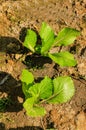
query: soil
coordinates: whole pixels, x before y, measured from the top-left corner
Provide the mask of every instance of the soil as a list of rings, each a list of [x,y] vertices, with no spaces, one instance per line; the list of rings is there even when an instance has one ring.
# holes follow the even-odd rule
[[[0,112],[0,130],[36,130],[51,129],[60,130],[86,130],[86,1],[84,0],[28,0],[0,0],[0,98],[8,98],[8,103],[5,110],[2,112]],[[71,100],[65,104],[53,105],[46,104],[45,107],[48,113],[43,117],[37,117],[35,118],[27,116],[24,109],[22,105],[24,100],[24,96],[22,90],[20,78],[21,70],[25,68],[29,69],[34,75],[36,80],[42,79],[46,75],[52,78],[61,75],[66,75],[71,76],[74,82],[75,88],[75,94]],[[43,21],[47,22],[51,26],[55,32],[57,34],[62,28],[67,27],[75,28],[81,32],[81,34],[74,43],[74,44],[68,47],[62,48],[64,50],[68,50],[73,53],[77,61],[77,66],[73,67],[60,67],[54,64],[50,59],[37,56],[38,55],[33,55],[29,52],[21,45],[21,41],[23,42],[26,33],[26,29],[29,28],[34,29],[38,31]],[[25,59],[28,65],[24,64]]]

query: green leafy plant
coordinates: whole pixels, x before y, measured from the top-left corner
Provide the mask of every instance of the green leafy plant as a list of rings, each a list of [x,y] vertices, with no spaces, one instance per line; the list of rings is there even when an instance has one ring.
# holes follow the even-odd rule
[[[66,76],[61,77],[57,77],[53,79],[48,78],[50,77],[45,76],[43,80],[42,79],[40,83],[35,83],[33,74],[27,70],[25,68],[22,72],[21,78],[22,84],[22,89],[25,96],[25,103],[24,101],[23,105],[26,111],[29,116],[44,116],[46,113],[46,111],[43,106],[44,103],[50,103],[55,104],[64,103],[71,99],[72,95],[73,97],[74,91],[75,91],[73,82],[71,78],[71,77]]]
[[[23,44],[26,48],[30,49],[33,53],[42,54],[40,55],[45,56],[51,58],[53,61],[61,66],[75,66],[76,64],[76,60],[75,60],[73,55],[69,52],[68,51],[58,52],[51,53],[50,49],[51,50],[54,47],[59,46],[57,47],[67,46],[73,43],[76,38],[76,37],[80,35],[80,32],[77,30],[70,28],[67,27],[62,29],[58,34],[57,37],[54,33],[54,32],[50,26],[44,22],[43,21],[41,28],[39,32],[39,35],[41,39],[41,41],[38,45],[37,40],[37,36],[36,32],[30,29],[27,29],[27,33]]]

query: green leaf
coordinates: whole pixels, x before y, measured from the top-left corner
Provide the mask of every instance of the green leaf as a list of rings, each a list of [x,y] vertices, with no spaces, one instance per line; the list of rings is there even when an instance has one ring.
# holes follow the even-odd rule
[[[25,100],[26,99],[31,96],[29,93],[29,89],[32,85],[33,84],[28,84],[27,86],[27,84],[23,82],[22,85],[22,90],[25,96]]]
[[[20,78],[22,82],[26,83],[27,85],[32,83],[34,80],[34,75],[33,77],[32,73],[25,69],[23,69],[22,73]]]
[[[35,104],[36,98],[37,97],[33,97],[29,98],[25,101],[23,105],[27,113],[27,115],[34,117],[39,116],[43,116],[47,113],[46,112],[44,108],[39,106]]]
[[[74,94],[75,91],[73,81],[71,78],[72,77],[58,77],[53,80],[54,88],[54,92],[50,100],[49,99],[49,103],[62,103],[66,102],[71,99],[71,98]]]
[[[74,58],[74,56],[70,53],[66,51],[64,52],[57,53],[49,54],[51,53],[48,54],[49,56],[53,61],[61,66],[75,66],[77,62],[76,61]]]
[[[39,33],[41,38],[42,42],[41,54],[46,54],[53,44],[55,35],[54,34],[54,33],[50,26],[48,25],[44,22],[43,22]]]
[[[40,86],[39,88],[40,84],[41,83],[38,83],[34,84],[34,85],[30,87],[29,92],[29,94],[33,97],[35,97],[37,94],[38,98],[40,94]]]
[[[73,43],[76,38],[76,37],[80,35],[80,32],[77,30],[70,28],[65,28],[63,29],[59,32],[57,37],[55,38],[54,45],[57,46],[62,46],[62,45],[66,46]]]
[[[32,30],[28,29],[27,32],[24,43],[24,46],[29,49],[33,52],[35,51],[34,48],[36,44],[37,38],[37,37],[36,33]]]
[[[40,97],[41,99],[45,99],[51,96],[52,95],[52,91],[53,87],[52,80],[48,77],[47,76],[41,81],[40,86]]]
[[[46,76],[41,82],[42,83],[38,83],[34,85],[31,87],[30,86],[29,93],[33,95],[31,96],[39,95],[37,96],[41,99],[45,99],[51,96],[52,94],[52,88],[53,88],[52,84],[52,80]]]

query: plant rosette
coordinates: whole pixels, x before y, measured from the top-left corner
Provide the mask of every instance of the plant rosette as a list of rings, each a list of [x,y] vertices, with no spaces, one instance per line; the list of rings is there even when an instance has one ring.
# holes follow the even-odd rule
[[[27,29],[27,31],[23,45],[27,48],[33,52],[31,53],[41,54],[39,55],[45,56],[50,58],[56,63],[61,66],[75,66],[77,63],[75,59],[74,58],[73,54],[71,54],[71,53],[67,51],[62,51],[53,53],[52,54],[50,50],[54,47],[58,47],[67,46],[71,44],[75,41],[76,37],[80,35],[80,32],[77,30],[72,28],[66,27],[61,30],[56,37],[56,35],[55,35],[53,30],[52,29],[47,23],[43,22],[41,26],[41,28],[38,34],[40,37],[41,41],[38,45],[37,41],[37,39],[38,41],[36,32],[30,29]]]
[[[22,72],[21,76],[22,86],[22,90],[25,96],[25,100],[23,104],[23,106],[25,109],[27,113],[27,115],[34,117],[39,116],[44,116],[46,114],[46,110],[45,109],[42,105],[44,103],[53,104],[57,104],[64,103],[70,100],[72,96],[73,96],[75,91],[73,81],[71,78],[72,77],[65,76],[57,77],[53,79],[49,78],[50,77],[45,76],[43,80],[40,81],[42,82],[36,83],[35,83],[33,74],[27,70],[25,68]]]

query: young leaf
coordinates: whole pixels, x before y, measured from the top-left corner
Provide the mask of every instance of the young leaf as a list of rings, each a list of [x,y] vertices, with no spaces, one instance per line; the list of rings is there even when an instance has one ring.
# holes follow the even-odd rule
[[[39,106],[35,104],[36,98],[37,97],[33,97],[29,98],[25,101],[23,105],[27,113],[27,115],[34,117],[37,116],[43,116],[47,113],[46,112],[44,108]]]
[[[50,98],[49,103],[62,103],[66,102],[71,99],[71,98],[74,94],[75,91],[73,82],[71,78],[72,77],[58,77],[53,80],[54,88],[54,92],[51,99]]]
[[[40,97],[41,99],[45,99],[51,96],[52,95],[52,91],[53,87],[52,80],[50,78],[46,76],[41,82],[40,85],[40,91],[41,89],[40,93]]]
[[[54,41],[54,33],[50,26],[48,25],[44,22],[43,21],[41,28],[40,32],[39,32],[42,42],[41,54],[46,54],[51,47]]]
[[[55,38],[54,45],[57,46],[62,46],[62,45],[66,46],[73,43],[76,38],[76,37],[80,35],[80,32],[77,30],[70,28],[65,28],[63,29],[59,32],[57,37]]]
[[[32,30],[28,29],[27,32],[24,43],[24,46],[29,49],[33,52],[35,51],[34,48],[36,44],[37,38],[37,37],[36,33]]]
[[[31,96],[29,93],[29,88],[34,84],[29,84],[27,85],[26,83],[22,82],[22,90],[25,96],[25,100],[26,99]]]
[[[57,53],[49,54],[51,53],[48,54],[49,56],[53,61],[61,66],[75,66],[76,64],[76,60],[75,60],[73,55],[70,53],[66,51],[64,52]]]
[[[34,80],[34,75],[33,77],[32,73],[25,69],[23,69],[22,73],[20,78],[22,82],[26,83],[27,85],[32,83]]]
[[[40,87],[39,89],[40,83],[37,83],[33,85],[33,86],[29,88],[29,94],[33,97],[35,97],[37,94],[38,99],[40,95]]]
[[[52,84],[52,80],[46,76],[41,82],[42,83],[38,83],[34,85],[29,89],[29,93],[33,95],[31,96],[39,95],[37,96],[41,99],[45,99],[51,96],[52,94],[52,88],[53,88]]]

